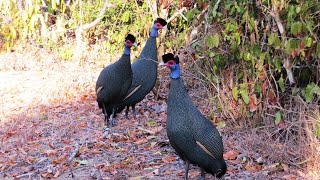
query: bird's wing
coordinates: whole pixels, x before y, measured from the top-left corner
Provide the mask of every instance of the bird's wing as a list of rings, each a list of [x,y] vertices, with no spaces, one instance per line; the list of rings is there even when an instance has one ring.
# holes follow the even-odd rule
[[[213,124],[207,119],[202,115],[200,111],[191,111],[193,112],[194,122],[194,127],[197,129],[194,129],[195,135],[194,137],[197,145],[198,146],[205,152],[216,159],[219,159],[223,158],[223,145],[222,138],[219,132]]]
[[[97,88],[96,93],[97,95],[103,88],[103,86],[99,86],[101,87]]]
[[[139,86],[132,87],[129,91],[128,95],[121,101],[123,101],[130,97],[131,96],[136,92],[139,90],[142,85],[137,85]]]
[[[223,156],[223,146],[222,139],[219,133],[216,129],[210,128],[203,133],[201,133],[201,135],[197,137],[196,138],[196,144],[205,152],[216,159],[221,159]]]

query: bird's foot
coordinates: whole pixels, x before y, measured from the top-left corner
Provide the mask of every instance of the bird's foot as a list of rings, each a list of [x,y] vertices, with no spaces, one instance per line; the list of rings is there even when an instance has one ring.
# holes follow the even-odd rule
[[[102,137],[103,138],[107,138],[105,137],[111,136],[112,132],[112,129],[107,126],[103,128]]]

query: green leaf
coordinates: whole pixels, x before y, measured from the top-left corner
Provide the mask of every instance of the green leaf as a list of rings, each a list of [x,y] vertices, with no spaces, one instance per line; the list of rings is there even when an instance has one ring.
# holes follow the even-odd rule
[[[157,125],[157,121],[151,119],[146,122],[146,126],[156,126]]]
[[[220,46],[219,45],[219,34],[216,33],[216,34],[212,36],[213,35],[209,35],[206,40],[206,46],[211,49],[211,48],[216,47]]]
[[[278,125],[282,119],[282,116],[279,110],[275,115],[275,124]]]
[[[281,72],[281,68],[282,66],[281,61],[278,57],[277,60],[276,58],[274,63],[277,71],[280,72]]]
[[[282,76],[281,76],[278,81],[279,86],[281,90],[281,92],[284,92],[285,90],[284,80]]]
[[[121,18],[122,22],[128,22],[130,19],[130,11],[125,11],[122,16]]]
[[[212,35],[209,35],[206,40],[206,46],[211,49],[212,48],[214,47],[214,39]]]
[[[240,45],[241,41],[240,33],[235,33],[233,34],[237,45]]]
[[[301,7],[299,6],[297,6],[296,9],[296,13],[299,13],[301,11]]]
[[[238,100],[238,96],[239,92],[238,91],[238,87],[236,86],[232,88],[232,92],[233,98],[237,101]]]
[[[218,47],[219,45],[219,35],[217,32],[213,37],[213,45],[214,47]]]
[[[252,57],[251,53],[247,52],[248,53],[245,53],[243,58],[244,58],[245,61],[249,61],[253,58]]]
[[[255,91],[258,95],[259,94],[262,92],[262,83],[260,81],[256,83],[255,86]]]
[[[317,122],[316,125],[315,130],[315,134],[319,140],[320,138],[320,122]]]
[[[291,28],[290,30],[293,35],[298,35],[296,34],[301,33],[302,29],[302,23],[298,21],[299,22],[296,22],[292,23]]]
[[[211,51],[210,51],[208,56],[211,58],[215,56],[215,53]]]
[[[245,104],[249,104],[249,99],[250,101],[248,94],[247,88],[247,84],[240,84],[240,94]]]
[[[314,96],[314,94],[316,94],[320,95],[320,87],[318,86],[313,82],[309,84],[308,84],[306,88],[305,87],[304,96],[305,98],[307,103],[309,103],[313,100]]]
[[[313,43],[313,42],[312,38],[308,37],[306,38],[305,38],[304,42],[306,47],[311,47]]]
[[[275,39],[275,35],[272,33],[271,33],[268,38],[268,44],[271,45],[274,43]]]
[[[219,121],[221,122],[216,123],[216,127],[219,128],[224,128],[226,125],[227,124],[223,121]]]

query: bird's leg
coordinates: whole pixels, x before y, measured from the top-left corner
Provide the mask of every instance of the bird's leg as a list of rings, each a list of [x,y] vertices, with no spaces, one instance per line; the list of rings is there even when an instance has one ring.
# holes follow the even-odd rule
[[[110,117],[110,128],[115,125],[114,114],[115,116],[116,108],[112,108],[112,113]]]
[[[188,180],[188,174],[190,163],[187,159],[185,162],[185,180]]]
[[[125,115],[125,116],[128,120],[129,107],[130,106],[126,106]]]
[[[107,128],[109,124],[109,121],[105,106],[104,102],[103,104],[102,102],[102,109],[103,107],[102,111],[104,115],[105,119],[104,117],[104,123]]]
[[[200,180],[205,180],[205,172],[201,167],[201,175],[199,179]]]
[[[136,104],[131,105],[132,109],[132,110],[134,117],[136,116],[135,105]]]

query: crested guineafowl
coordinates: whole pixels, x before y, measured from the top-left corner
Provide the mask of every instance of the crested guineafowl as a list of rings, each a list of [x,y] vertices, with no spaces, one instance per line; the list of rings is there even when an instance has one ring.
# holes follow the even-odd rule
[[[182,160],[184,160],[186,164],[185,175],[185,179],[188,179],[188,171],[190,163],[197,165],[201,168],[201,178],[205,179],[205,171],[217,177],[223,176],[226,172],[227,167],[224,159],[223,158],[223,144],[221,135],[213,124],[208,120],[205,117],[197,108],[192,101],[185,88],[183,79],[180,76],[179,58],[171,53],[169,53],[162,56],[163,60],[159,65],[164,65],[170,68],[171,72],[170,76],[171,78],[169,94],[167,102],[167,121],[166,127],[167,133],[170,143]]]
[[[97,80],[96,85],[96,91],[98,106],[102,111],[105,117],[105,125],[108,127],[112,127],[114,124],[114,116],[118,103],[124,99],[127,94],[132,82],[132,72],[130,60],[130,54],[131,48],[135,43],[135,37],[129,33],[125,39],[124,52],[120,59],[114,63],[104,68],[101,72]]]
[[[156,38],[158,35],[158,30],[162,29],[167,23],[163,18],[157,18],[154,22],[151,30],[150,35],[141,53],[137,59],[132,65],[133,79],[132,84],[128,93],[124,100],[119,104],[122,106],[117,109],[117,113],[121,112],[127,106],[126,112],[126,116],[128,116],[129,106],[131,106],[134,114],[135,114],[135,104],[143,100],[146,95],[151,91],[155,84],[157,79],[157,70],[158,66],[157,51]]]

